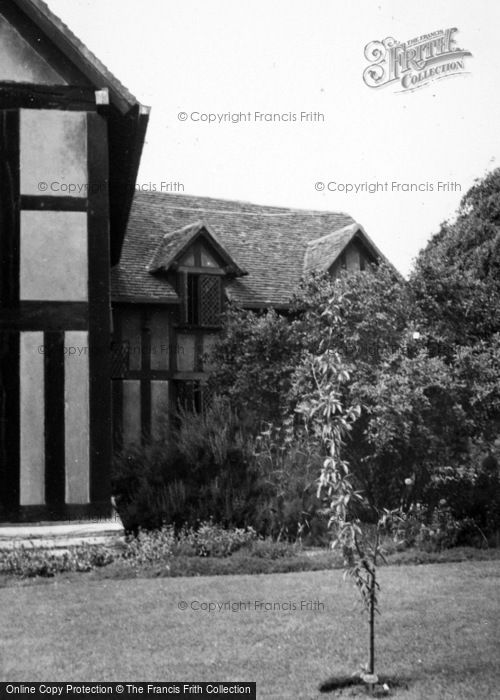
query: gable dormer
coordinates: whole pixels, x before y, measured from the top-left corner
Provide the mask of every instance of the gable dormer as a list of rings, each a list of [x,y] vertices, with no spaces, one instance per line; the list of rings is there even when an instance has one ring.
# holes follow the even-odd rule
[[[180,324],[189,327],[215,328],[219,326],[224,300],[224,281],[247,273],[239,267],[225,247],[220,243],[215,235],[204,222],[197,222],[165,236],[156,252],[148,269],[153,274],[164,275],[175,288],[181,302]]]
[[[362,271],[372,264],[376,264],[382,261],[388,262],[384,256],[369,237],[361,225],[354,223],[326,235],[310,241],[307,245],[303,270],[304,274],[311,272],[328,272],[333,278],[343,270],[356,271]]]

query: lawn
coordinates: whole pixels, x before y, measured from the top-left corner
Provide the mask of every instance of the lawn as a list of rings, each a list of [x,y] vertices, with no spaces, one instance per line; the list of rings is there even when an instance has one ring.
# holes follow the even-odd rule
[[[343,581],[340,570],[266,575],[114,580],[99,580],[83,573],[71,580],[59,579],[16,582],[0,590],[0,679],[12,681],[84,680],[193,681],[257,681],[258,697],[311,699],[337,696],[317,691],[319,684],[335,674],[352,673],[365,658],[366,629],[352,585]],[[419,699],[487,700],[500,697],[500,561],[477,561],[448,564],[388,567],[381,571],[381,616],[378,621],[378,671],[408,680],[409,690],[394,692],[393,698]],[[204,603],[233,603],[236,609],[200,610]],[[255,609],[255,601],[283,604],[284,610]],[[178,602],[187,601],[188,610],[179,610]],[[301,601],[311,601],[312,605],[301,608]]]

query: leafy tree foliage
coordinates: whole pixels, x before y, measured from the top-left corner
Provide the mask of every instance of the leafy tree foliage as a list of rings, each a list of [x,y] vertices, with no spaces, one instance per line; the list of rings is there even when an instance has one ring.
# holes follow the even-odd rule
[[[406,479],[412,488],[403,495],[406,500],[434,502],[443,483],[451,494],[450,473],[471,494],[482,477],[482,462],[488,453],[493,464],[499,451],[500,407],[500,169],[476,183],[464,197],[455,221],[444,223],[419,256],[407,283],[388,264],[360,272],[345,272],[333,280],[325,275],[313,275],[304,280],[293,298],[287,315],[274,312],[256,313],[231,308],[227,316],[225,331],[215,350],[213,382],[218,391],[230,397],[232,404],[251,421],[257,433],[262,421],[279,424],[298,407],[315,387],[304,382],[304,369],[321,348],[337,354],[351,379],[341,384],[341,405],[362,407],[345,444],[344,457],[351,466],[353,477],[375,509],[397,507],[403,497],[401,486]]]
[[[489,338],[500,331],[500,169],[496,169],[474,185],[463,198],[455,222],[444,222],[437,233],[418,257],[410,281],[410,286],[422,328],[433,342],[435,353],[452,355],[456,346],[466,346]]]

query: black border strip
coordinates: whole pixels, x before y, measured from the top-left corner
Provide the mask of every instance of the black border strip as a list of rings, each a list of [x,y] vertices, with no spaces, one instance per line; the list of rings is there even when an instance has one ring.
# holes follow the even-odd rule
[[[90,450],[90,502],[109,502],[111,511],[110,469],[112,456],[112,413],[110,355],[111,338],[110,267],[109,197],[106,187],[100,187],[88,193],[87,227],[88,231],[88,291],[89,313],[89,379],[90,423],[89,428]],[[104,183],[109,179],[107,122],[103,116],[89,112],[87,121],[88,181]]]
[[[64,341],[65,335],[63,331],[54,332],[50,331],[44,333],[44,393],[45,429],[45,498],[48,508],[55,514],[64,503],[65,497],[65,407],[64,384]]]

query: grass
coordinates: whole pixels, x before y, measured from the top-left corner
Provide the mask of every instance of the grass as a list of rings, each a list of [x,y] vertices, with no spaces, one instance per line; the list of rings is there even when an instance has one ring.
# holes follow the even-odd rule
[[[270,575],[112,580],[100,580],[91,574],[73,574],[72,581],[61,578],[14,582],[0,590],[0,679],[11,681],[81,680],[90,681],[142,680],[147,681],[257,681],[258,698],[326,698],[339,696],[317,690],[333,676],[351,674],[366,659],[367,621],[361,616],[356,593],[338,570]],[[410,689],[396,691],[392,697],[413,700],[489,700],[500,695],[500,626],[497,618],[500,605],[500,562],[495,560],[392,567],[381,569],[381,616],[377,622],[377,671],[406,681]],[[195,602],[250,603],[249,609],[202,611]],[[256,610],[254,601],[288,604],[291,610]],[[323,607],[300,610],[300,601],[319,601]],[[179,610],[178,601],[187,601],[188,610]],[[346,688],[342,697],[352,697],[354,689]]]

